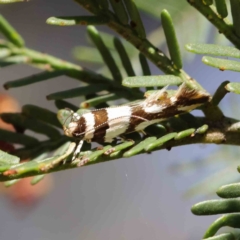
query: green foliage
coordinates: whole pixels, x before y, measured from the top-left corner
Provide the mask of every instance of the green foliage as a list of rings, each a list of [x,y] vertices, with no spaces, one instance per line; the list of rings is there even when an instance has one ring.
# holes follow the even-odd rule
[[[46,22],[47,24],[63,26],[67,26],[82,25],[102,25],[107,23],[108,21],[108,19],[103,17],[93,16],[75,16],[77,17],[72,16],[70,17],[50,17]]]
[[[163,149],[169,149],[173,147],[197,143],[240,145],[240,120],[226,117],[218,105],[228,92],[240,94],[240,83],[225,81],[220,83],[210,101],[205,103],[199,110],[203,111],[204,117],[197,117],[189,113],[168,119],[163,122],[146,128],[147,138],[140,133],[133,133],[127,136],[129,140],[124,140],[119,143],[115,142],[93,150],[90,143],[84,143],[81,153],[72,162],[72,158],[76,145],[75,140],[65,136],[60,130],[69,117],[69,111],[63,108],[69,108],[82,114],[92,107],[99,108],[113,105],[113,101],[134,101],[143,98],[142,88],[146,88],[145,96],[152,94],[154,89],[172,85],[186,84],[196,91],[206,91],[199,82],[189,76],[182,68],[182,55],[180,49],[178,30],[181,21],[179,13],[190,11],[190,4],[217,28],[221,34],[232,43],[235,47],[222,46],[211,44],[188,43],[185,48],[192,53],[213,56],[203,56],[203,63],[221,70],[240,71],[240,61],[224,59],[222,57],[240,58],[240,35],[239,30],[240,2],[236,0],[231,0],[229,8],[225,0],[214,1],[210,0],[178,1],[172,1],[180,11],[172,12],[165,9],[169,1],[162,1],[152,0],[152,5],[144,0],[135,1],[131,0],[108,1],[75,0],[90,13],[86,16],[71,16],[49,17],[46,23],[62,27],[71,26],[88,25],[87,32],[93,46],[89,47],[80,46],[74,49],[74,54],[77,59],[91,63],[95,68],[92,72],[80,66],[25,47],[23,39],[4,17],[0,15],[0,31],[6,38],[0,40],[0,66],[5,67],[15,64],[27,64],[43,71],[40,73],[5,83],[4,87],[8,89],[27,85],[49,80],[63,75],[77,80],[78,87],[50,94],[46,99],[55,101],[55,105],[59,109],[58,114],[38,106],[28,105],[23,106],[21,113],[5,113],[0,116],[2,120],[13,125],[17,129],[15,133],[0,129],[0,139],[12,144],[16,143],[22,145],[10,154],[0,151],[0,181],[5,181],[5,185],[9,187],[23,177],[35,176],[30,184],[36,184],[43,179],[46,173],[84,166]],[[192,209],[193,214],[204,215],[227,213],[211,225],[204,236],[205,239],[237,239],[237,235],[230,233],[215,235],[220,228],[224,226],[240,228],[239,201],[239,183],[224,186],[217,191],[218,195],[226,199],[208,201],[194,205]],[[161,17],[162,28],[156,30],[147,36],[146,31],[137,7],[157,18]],[[80,108],[64,100],[84,95],[85,100],[80,104]],[[97,30],[96,25],[104,25],[112,29],[119,37],[104,33]],[[191,34],[196,36],[203,35],[207,38],[206,29],[207,24],[201,24],[202,29],[195,28]],[[163,74],[159,76],[151,76],[149,61],[157,67]],[[46,140],[41,141],[25,133],[27,129],[45,136]],[[158,48],[166,42],[170,58]],[[23,2],[18,0],[0,0],[1,3]],[[96,69],[96,64],[101,67],[100,75]],[[32,159],[26,163],[20,161],[27,158]],[[168,90],[168,95],[172,95],[176,91]],[[231,11],[232,20],[227,19]],[[141,69],[140,75],[136,68]]]
[[[130,88],[143,87],[154,87],[152,86],[159,87],[163,87],[169,85],[180,85],[182,82],[181,78],[177,77],[173,75],[165,75],[163,76],[143,76],[129,77],[125,78],[122,82],[123,86],[130,87]]]
[[[171,59],[176,67],[176,68],[181,69],[182,67],[182,61],[179,46],[176,35],[174,27],[171,16],[168,11],[164,9],[161,13],[161,20],[163,28],[165,34],[168,47]]]
[[[234,228],[240,228],[239,222],[240,218],[240,213],[239,215],[240,207],[240,203],[238,198],[239,196],[239,183],[234,183],[220,187],[217,191],[218,196],[226,199],[209,200],[195,204],[192,208],[192,212],[197,215],[206,215],[225,214],[212,223],[207,230],[203,238],[205,239],[238,239],[239,235],[238,233],[234,234],[232,233],[227,235],[226,233],[225,238],[221,235],[215,235],[220,228],[227,226]]]

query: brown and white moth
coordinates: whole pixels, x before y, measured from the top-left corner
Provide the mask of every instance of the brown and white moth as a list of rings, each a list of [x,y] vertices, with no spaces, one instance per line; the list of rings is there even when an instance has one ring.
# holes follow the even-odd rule
[[[210,95],[206,92],[193,89],[188,87],[184,82],[177,91],[175,95],[169,97],[166,91],[166,87],[150,95],[145,99],[136,103],[130,103],[126,105],[93,110],[80,116],[78,113],[71,112],[71,119],[68,125],[63,127],[65,135],[76,138],[80,140],[79,144],[75,152],[74,156],[79,153],[84,140],[89,142],[93,141],[101,143],[102,142],[111,142],[116,138],[135,131],[143,131],[148,126],[160,122],[176,115],[184,113],[192,110],[210,100]]]

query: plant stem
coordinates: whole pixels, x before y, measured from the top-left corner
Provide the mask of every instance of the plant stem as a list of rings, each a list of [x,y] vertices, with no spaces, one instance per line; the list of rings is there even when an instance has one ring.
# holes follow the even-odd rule
[[[175,75],[181,77],[183,81],[187,82],[191,86],[196,89],[202,89],[199,83],[193,79],[186,73],[182,70],[181,71],[175,68],[174,67],[172,61],[159,49],[152,44],[145,38],[140,38],[133,30],[129,25],[125,25],[118,21],[115,16],[112,12],[108,11],[109,22],[106,24],[124,38],[134,46],[146,57],[156,65],[160,69],[165,73]],[[90,12],[96,15],[106,14],[90,4],[87,4],[87,0],[74,0],[78,3],[84,8]]]
[[[239,50],[240,48],[240,41],[239,37],[235,34],[234,29],[232,25],[228,19],[226,18],[223,19],[217,12],[214,5],[209,6],[205,5],[202,0],[187,0],[189,3],[190,4],[194,7],[212,23],[219,31],[219,33],[220,33],[224,34],[226,38],[230,40]]]
[[[220,122],[210,122],[203,118],[199,117],[198,120],[209,125],[209,130],[204,134],[197,134],[191,137],[190,136],[182,139],[176,140],[171,140],[156,148],[153,151],[164,149],[168,149],[169,150],[174,147],[192,144],[222,144],[235,145],[240,146],[240,122],[234,119],[230,118],[225,118]],[[76,161],[51,168],[45,168],[51,164],[51,159],[58,158],[56,155],[55,157],[48,159],[40,161],[42,162],[32,161],[16,165],[11,165],[11,169],[10,167],[9,170],[4,169],[4,170],[0,176],[0,181],[6,181],[30,176],[34,176],[57,171],[65,170],[78,167],[80,159]],[[94,164],[102,162],[109,161],[121,158],[127,150],[117,152],[119,154],[107,155],[102,154],[93,159],[85,165]],[[90,156],[92,152],[96,153],[96,151],[89,151],[85,152],[81,152],[81,160],[86,156]],[[63,155],[70,160],[71,155],[68,154]],[[107,146],[108,150],[115,147]],[[140,152],[136,154],[140,154],[144,152]]]
[[[66,71],[65,74],[73,78],[81,81],[87,83],[102,83],[109,84],[113,90],[122,90],[126,91],[126,98],[130,100],[138,98],[142,98],[143,94],[139,90],[135,89],[127,89],[121,85],[121,83],[108,78],[80,66],[72,63],[47,54],[26,48],[20,48],[16,47],[12,44],[1,40],[1,46],[5,46],[11,50],[12,54],[17,55],[23,55],[29,58],[27,62],[28,64],[32,64],[37,67],[41,64],[41,66],[45,64],[45,70],[59,70]]]

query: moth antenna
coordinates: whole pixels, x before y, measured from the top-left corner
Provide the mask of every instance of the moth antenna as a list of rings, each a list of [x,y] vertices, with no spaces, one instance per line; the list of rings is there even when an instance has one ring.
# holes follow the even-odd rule
[[[73,116],[74,112],[70,109],[68,108],[66,108],[64,109],[70,112],[70,114],[65,120],[63,125],[64,127],[66,123],[69,118]]]
[[[149,121],[149,120],[142,117],[136,115],[132,115],[131,117],[140,119],[145,121]]]

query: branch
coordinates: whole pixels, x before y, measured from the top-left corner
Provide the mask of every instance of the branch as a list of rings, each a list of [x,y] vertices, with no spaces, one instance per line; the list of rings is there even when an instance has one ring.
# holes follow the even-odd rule
[[[194,7],[212,23],[219,31],[219,33],[220,33],[224,34],[226,38],[230,40],[239,50],[240,48],[240,40],[235,31],[234,32],[234,28],[228,19],[224,18],[224,19],[217,13],[216,9],[213,5],[209,6],[204,4],[202,0],[197,0],[191,1],[193,0],[187,0],[189,3],[190,4]]]
[[[174,67],[171,60],[159,49],[149,42],[146,38],[142,38],[134,32],[134,30],[129,26],[123,24],[117,20],[114,14],[110,10],[107,13],[109,20],[107,23],[108,26],[124,38],[134,46],[145,56],[151,61],[160,69],[165,73],[175,75],[180,77],[186,82],[194,88],[197,89],[202,89],[198,82],[197,82],[192,78],[185,72]],[[76,0],[77,4],[78,3],[84,8],[95,15],[106,15],[106,11],[101,12],[100,8],[95,7],[94,4],[89,4],[89,1],[83,0]]]
[[[99,83],[107,84],[111,87],[108,88],[113,92],[117,92],[124,89],[126,98],[131,100],[134,98],[142,98],[142,93],[138,90],[134,89],[126,89],[119,83],[101,75],[80,66],[53,56],[23,47],[19,48],[8,42],[1,40],[0,45],[2,47],[8,48],[11,52],[11,54],[18,57],[23,56],[24,63],[32,65],[35,67],[47,70],[49,72],[55,70],[59,70],[65,73],[65,75],[89,84],[94,83],[94,84]],[[9,85],[12,87],[21,86],[28,83],[28,84],[36,82],[33,75],[28,78],[21,79],[5,83],[5,87],[6,85],[9,89]],[[38,74],[34,77],[37,78]],[[20,81],[23,84],[19,84]]]
[[[148,149],[152,148],[151,152],[164,149],[169,150],[174,147],[192,144],[219,144],[236,145],[240,146],[240,122],[236,120],[227,117],[218,122],[211,122],[204,118],[198,117],[197,122],[208,124],[209,127],[206,133],[202,134],[199,129],[194,129],[190,131],[185,130],[179,133],[170,133],[157,139],[156,137],[149,137],[144,140],[135,138],[136,144],[132,141],[127,141],[114,146],[115,145],[108,145],[99,150],[94,149],[89,151],[83,151],[77,159],[72,162],[71,157],[76,143],[72,143],[65,153],[60,155],[43,160],[33,160],[28,162],[17,164],[0,166],[0,181],[6,181],[30,176],[34,176],[68,169],[75,168],[107,161],[109,161],[121,158],[144,153],[150,153]],[[49,143],[44,144],[49,147]],[[67,162],[64,164],[60,164],[65,161]],[[65,137],[65,142],[68,140]],[[133,147],[129,150],[132,145]]]

